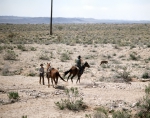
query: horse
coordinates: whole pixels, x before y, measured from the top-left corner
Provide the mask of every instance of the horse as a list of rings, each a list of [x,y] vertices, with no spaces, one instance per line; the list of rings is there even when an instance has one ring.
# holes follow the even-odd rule
[[[109,62],[107,61],[101,61],[100,65],[103,64],[107,64]]]
[[[90,66],[86,61],[81,67],[82,72],[80,72],[78,67],[76,66],[72,66],[70,70],[69,68],[69,70],[64,72],[64,78],[69,72],[69,75],[67,79],[67,82],[69,78],[72,74],[71,80],[73,84],[73,79],[77,74],[78,78],[76,82],[77,84],[78,80],[80,84],[80,78],[84,71],[85,67],[88,67],[89,69]]]
[[[50,87],[49,78],[51,78],[51,81],[54,89],[53,80],[55,83],[55,85],[57,85],[59,76],[63,81],[67,82],[60,76],[60,75],[57,69],[53,68],[51,68],[50,63],[47,63],[47,71],[46,75],[48,80],[48,87]]]

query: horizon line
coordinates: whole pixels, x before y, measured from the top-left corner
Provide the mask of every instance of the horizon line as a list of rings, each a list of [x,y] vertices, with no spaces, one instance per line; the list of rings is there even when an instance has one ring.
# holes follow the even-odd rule
[[[89,18],[85,17],[52,17],[55,18],[75,18],[84,19],[88,19],[101,20],[112,20],[121,21],[119,20],[124,21],[150,21],[150,20],[146,20],[142,19],[140,20],[136,20],[122,19],[103,19],[93,18],[87,17]],[[0,15],[0,17],[20,17],[24,18],[22,17],[27,18],[50,18],[50,16],[20,16],[6,15]]]

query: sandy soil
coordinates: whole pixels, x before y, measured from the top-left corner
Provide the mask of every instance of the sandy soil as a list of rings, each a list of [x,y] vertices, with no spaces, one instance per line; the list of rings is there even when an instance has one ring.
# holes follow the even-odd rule
[[[149,84],[148,83],[136,82],[132,82],[131,84],[121,83],[112,83],[98,82],[95,84],[89,80],[84,79],[83,78],[81,83],[79,84],[72,83],[70,82],[66,83],[60,80],[58,86],[64,86],[68,88],[71,87],[78,87],[80,92],[82,94],[84,101],[90,108],[85,111],[76,112],[72,112],[67,110],[59,110],[54,103],[60,101],[61,98],[65,98],[65,96],[62,89],[56,89],[51,86],[49,89],[46,82],[46,85],[41,85],[37,82],[39,82],[39,78],[37,77],[33,77],[17,76],[9,77],[1,76],[0,78],[0,82],[1,88],[7,92],[14,91],[18,92],[20,96],[20,100],[17,102],[11,104],[1,105],[0,106],[0,116],[3,118],[20,118],[24,115],[26,115],[30,118],[36,118],[34,117],[41,118],[84,118],[85,114],[91,114],[93,113],[93,109],[98,106],[104,106],[111,107],[111,103],[112,104],[116,101],[120,101],[120,108],[124,107],[123,103],[126,102],[127,104],[132,106],[135,103],[146,94],[144,92],[145,85]],[[0,100],[4,102],[8,101],[8,97],[6,93],[0,93]]]

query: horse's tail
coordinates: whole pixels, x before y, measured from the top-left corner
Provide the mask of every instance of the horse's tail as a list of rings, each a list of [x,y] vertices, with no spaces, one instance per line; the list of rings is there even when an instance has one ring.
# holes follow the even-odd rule
[[[64,72],[64,78],[71,70],[71,69],[69,70]]]
[[[58,71],[57,74],[62,80],[66,82],[60,75]]]

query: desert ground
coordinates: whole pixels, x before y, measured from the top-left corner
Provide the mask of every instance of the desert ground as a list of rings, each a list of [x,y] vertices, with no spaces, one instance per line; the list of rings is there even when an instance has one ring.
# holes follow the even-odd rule
[[[135,30],[134,34],[129,41],[121,40],[120,44],[116,43],[112,43],[108,38],[107,44],[104,40],[100,41],[96,38],[100,29],[94,31],[91,29],[86,30],[87,33],[83,34],[85,25],[80,25],[82,26],[79,32],[77,32],[78,25],[74,25],[72,26],[75,31],[70,30],[70,34],[66,33],[68,29],[63,25],[54,27],[59,29],[53,31],[57,32],[47,40],[46,40],[49,36],[46,34],[48,33],[47,29],[41,28],[39,32],[31,27],[30,31],[18,31],[20,27],[24,28],[24,26],[7,25],[1,25],[5,28],[1,28],[0,49],[1,54],[0,59],[0,114],[0,118],[19,118],[26,116],[29,118],[85,118],[85,114],[94,114],[96,106],[97,107],[103,106],[110,111],[112,110],[126,110],[130,111],[134,114],[137,110],[136,103],[145,96],[145,86],[149,85],[150,59],[150,53],[149,42],[144,43],[149,40],[149,35],[148,31],[150,28],[149,24],[147,25],[141,25],[141,29],[139,25],[124,25],[122,26],[118,25],[114,27],[119,27],[119,31],[126,32],[117,35],[125,34],[126,38],[131,35],[128,30],[122,31],[128,27],[134,30],[134,27],[139,27],[139,29]],[[51,66],[58,70],[61,76],[63,77],[63,73],[68,70],[74,65],[78,55],[81,55],[83,62],[88,62],[91,68],[86,68],[81,78],[81,82],[76,84],[77,77],[73,78],[73,84],[70,79],[66,83],[59,78],[58,85],[53,89],[52,85],[48,88],[47,79],[45,75],[45,85],[39,84],[39,73],[40,63],[44,64],[45,71],[46,73],[46,64],[51,62]],[[70,88],[72,87],[77,87],[84,103],[88,106],[87,109],[79,111],[71,111],[67,109],[61,110],[54,104],[62,99],[67,98],[64,91],[65,88]],[[103,24],[102,29],[106,31],[109,29],[111,33],[112,37],[106,35],[106,37],[112,39],[117,29],[111,27],[115,25],[109,25]],[[18,92],[19,96],[20,96],[18,101],[12,102],[8,97],[8,92]],[[85,43],[91,39],[85,40],[90,34],[97,39],[89,43]],[[108,61],[108,64],[99,64],[104,60]],[[78,41],[73,41],[77,38],[74,34],[78,35]],[[28,42],[20,43],[21,39]],[[107,34],[107,32],[100,31],[101,35],[103,33]],[[145,73],[149,76],[145,80]],[[3,33],[10,28],[11,32],[10,31]],[[133,36],[135,38],[133,44],[132,40]],[[38,41],[35,41],[35,36],[37,37]],[[15,40],[20,36],[20,40]],[[112,117],[111,112],[108,117]],[[140,42],[135,43],[136,39]],[[6,44],[3,40],[8,41]],[[57,35],[61,33],[61,37]],[[29,42],[31,38],[33,42]],[[128,79],[131,81],[124,81]],[[26,28],[29,25],[25,25]],[[109,28],[112,28],[112,32]],[[45,29],[46,31],[41,32]],[[142,33],[138,34],[140,32],[144,32]],[[142,37],[144,41],[142,42]]]

